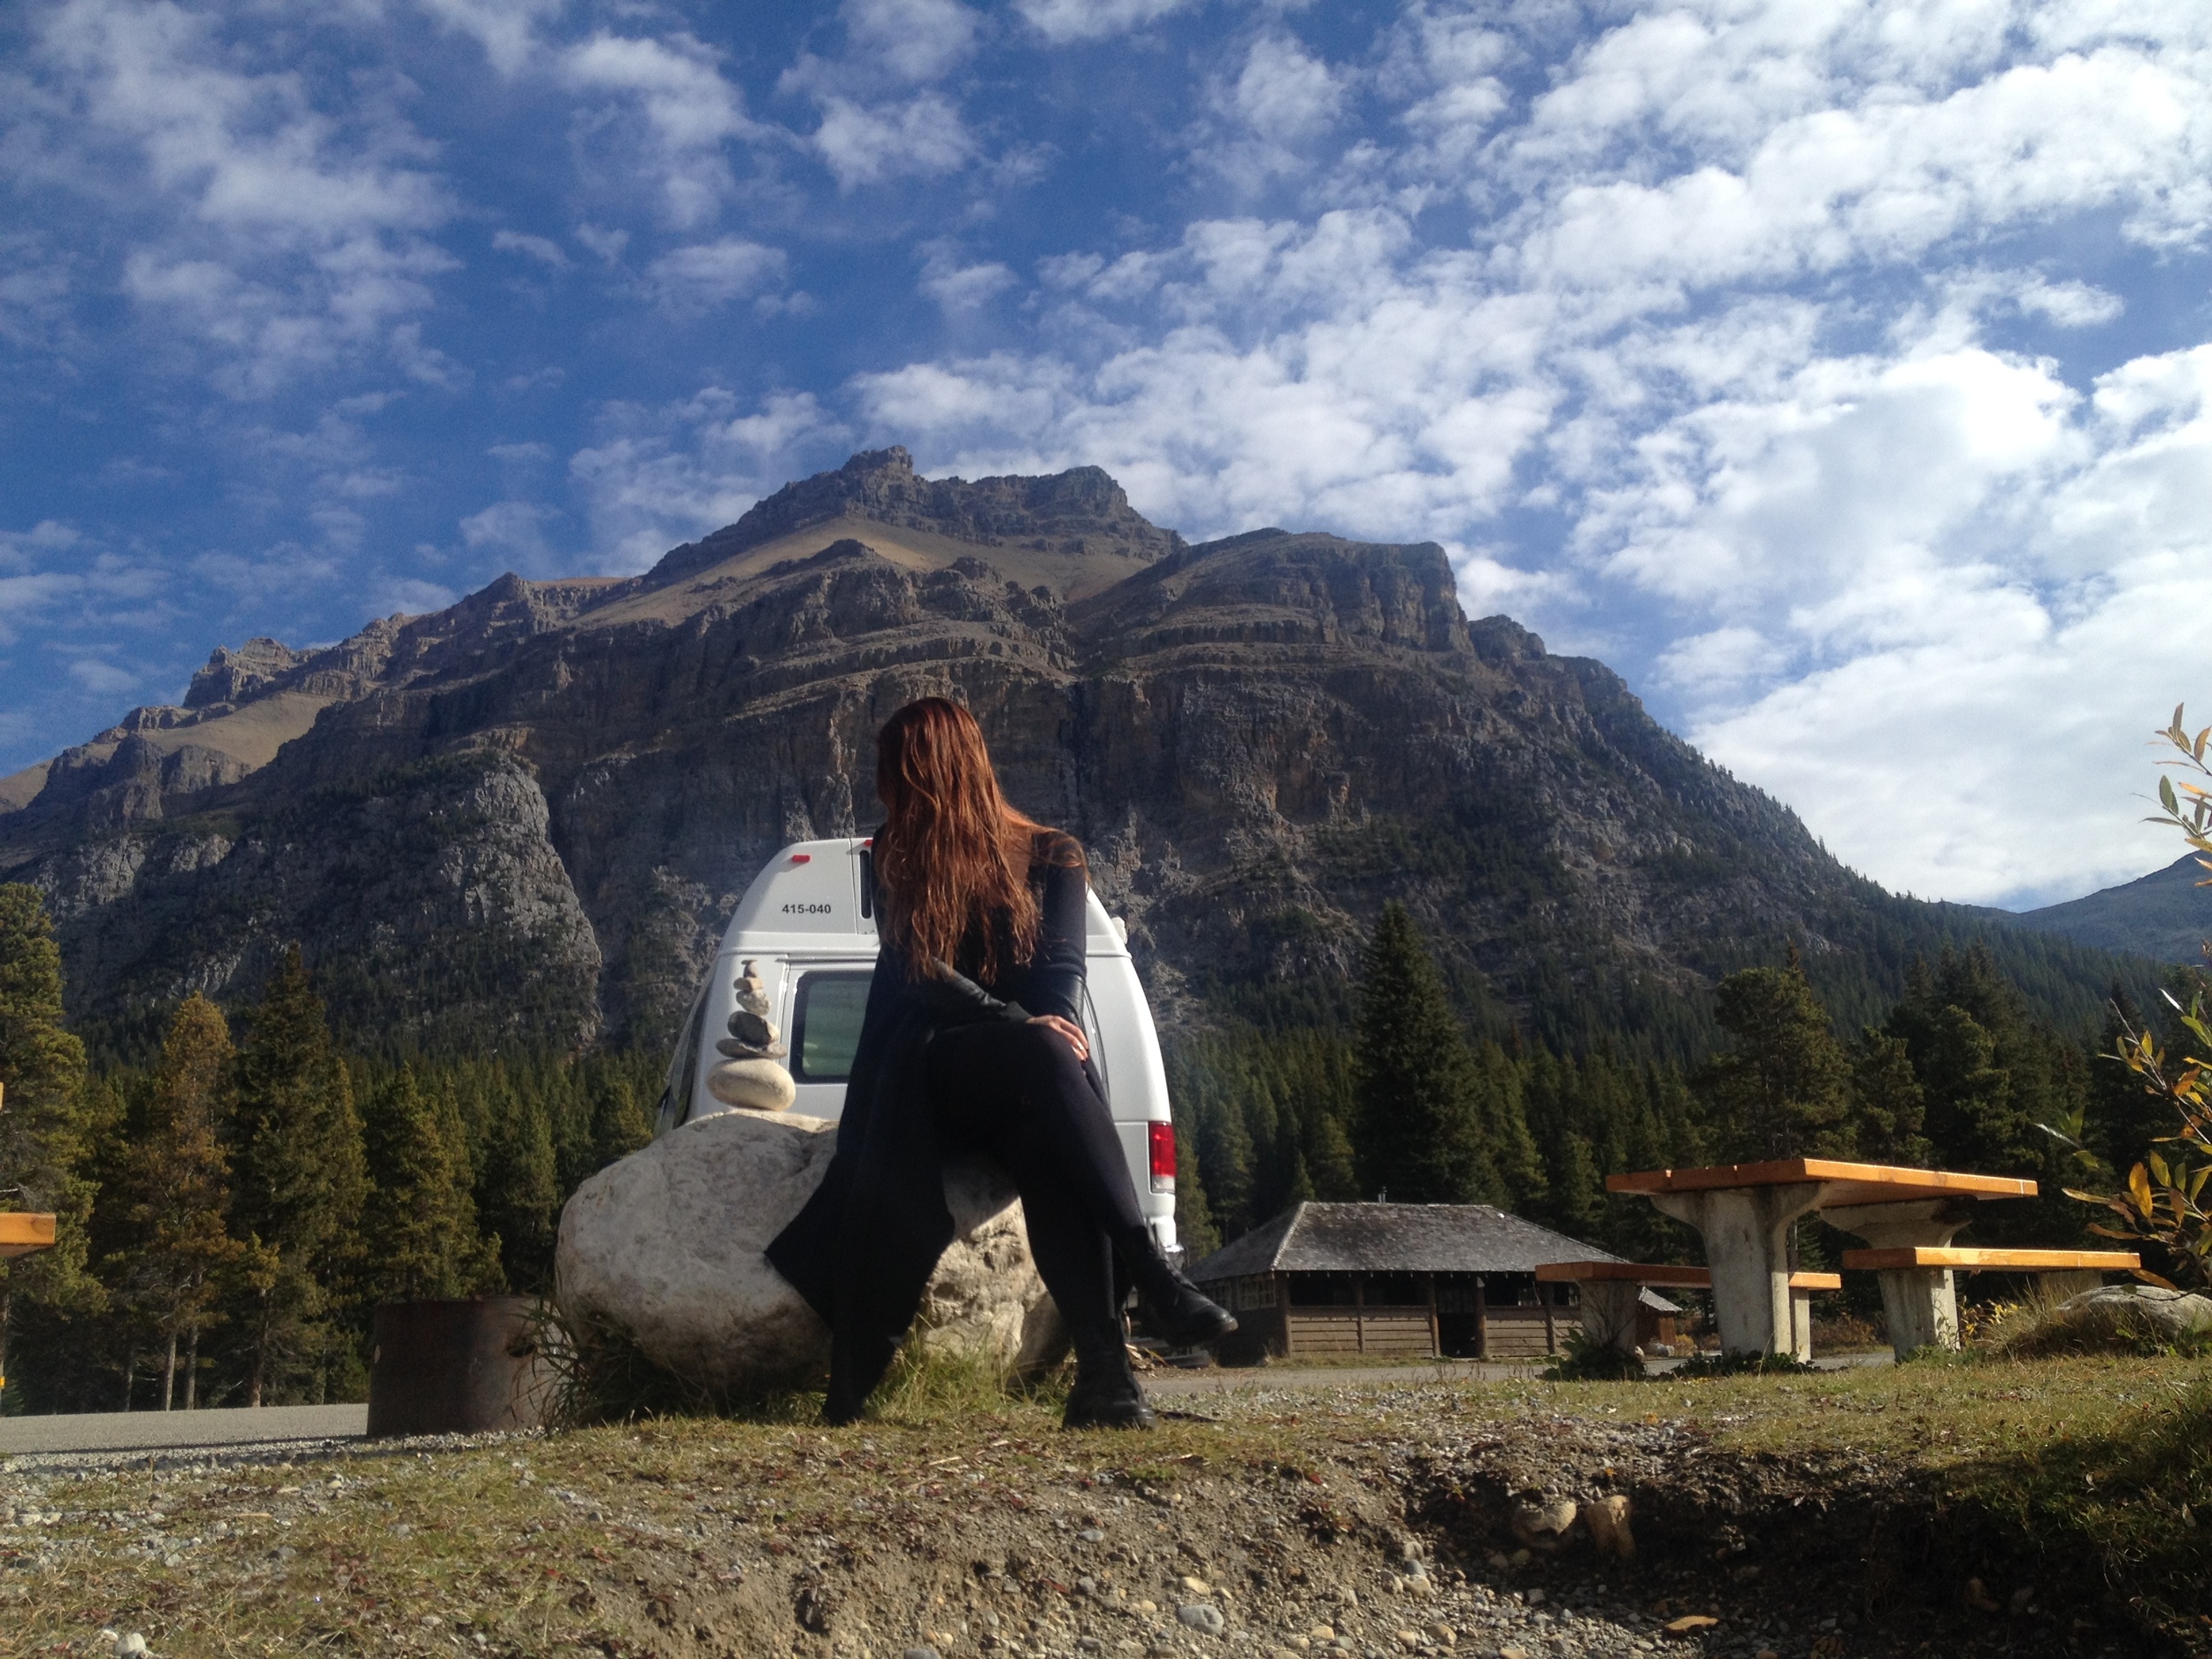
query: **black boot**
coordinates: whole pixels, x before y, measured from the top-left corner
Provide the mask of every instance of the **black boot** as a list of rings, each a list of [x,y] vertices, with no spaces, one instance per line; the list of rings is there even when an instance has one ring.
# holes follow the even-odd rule
[[[1067,1430],[1102,1427],[1148,1429],[1155,1425],[1155,1417],[1133,1371],[1118,1320],[1110,1329],[1094,1333],[1077,1341],[1078,1377],[1065,1406],[1063,1427]]]
[[[1205,1295],[1171,1265],[1148,1229],[1122,1244],[1122,1255],[1141,1299],[1141,1312],[1146,1327],[1174,1348],[1202,1347],[1220,1340],[1239,1328],[1234,1316]]]

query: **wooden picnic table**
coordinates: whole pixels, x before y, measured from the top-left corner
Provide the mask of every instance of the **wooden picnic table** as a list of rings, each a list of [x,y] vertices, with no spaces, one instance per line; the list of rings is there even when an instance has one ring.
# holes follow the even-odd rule
[[[0,1259],[11,1258],[53,1247],[57,1235],[56,1217],[52,1214],[32,1212],[0,1212]]]
[[[1723,1348],[1730,1353],[1809,1355],[1809,1312],[1790,1294],[1794,1222],[1816,1210],[1831,1224],[1878,1248],[1947,1247],[1981,1201],[2035,1196],[2034,1180],[1828,1159],[1793,1158],[1709,1167],[1663,1170],[1608,1176],[1608,1191],[1646,1196],[1663,1213],[1694,1228],[1703,1240]],[[1900,1353],[1932,1342],[1957,1345],[1957,1316],[1950,1269],[1915,1265],[1882,1270],[1885,1310]]]

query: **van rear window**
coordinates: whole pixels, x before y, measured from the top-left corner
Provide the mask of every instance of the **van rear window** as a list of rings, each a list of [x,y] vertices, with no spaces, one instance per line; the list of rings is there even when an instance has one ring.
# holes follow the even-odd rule
[[[815,972],[801,976],[796,991],[792,1045],[794,1077],[800,1082],[841,1082],[848,1079],[859,1038],[872,972],[865,970]]]

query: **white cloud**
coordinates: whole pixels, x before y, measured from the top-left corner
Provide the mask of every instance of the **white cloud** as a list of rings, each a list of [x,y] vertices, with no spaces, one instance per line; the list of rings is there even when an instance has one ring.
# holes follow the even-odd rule
[[[919,286],[922,292],[949,312],[975,310],[1018,282],[1018,278],[1002,262],[992,261],[962,264],[957,248],[945,242],[924,245],[924,266]]]
[[[735,300],[755,296],[780,284],[788,264],[786,256],[779,250],[734,236],[676,249],[654,262],[647,273],[657,299],[666,309],[678,313],[694,313],[716,308]]]
[[[521,253],[555,270],[566,270],[571,263],[565,250],[557,243],[545,237],[502,229],[494,234],[491,243],[495,250]]]
[[[449,588],[419,579],[387,578],[373,588],[373,606],[378,614],[420,615],[442,611],[457,603],[459,595]]]
[[[925,91],[903,102],[870,106],[831,94],[820,97],[821,119],[810,142],[841,188],[847,189],[902,177],[926,177],[956,172],[974,157],[977,148],[955,103],[936,91]]]
[[[139,675],[114,663],[91,657],[80,657],[67,664],[67,671],[72,679],[88,692],[104,695],[118,695],[133,689],[141,682]]]
[[[2023,286],[2016,301],[2024,311],[2044,316],[2053,323],[2064,327],[2088,327],[2114,320],[2124,311],[2124,302],[2116,295],[2089,284],[2071,280],[2050,283],[2038,280]]]
[[[560,0],[418,0],[420,4],[447,27],[462,32],[477,40],[495,70],[503,77],[511,79],[524,72],[541,56],[543,49],[538,35],[539,24],[557,16],[561,9]]]
[[[1193,0],[1016,0],[1015,9],[1053,45],[1102,40],[1136,30],[1190,5]]]
[[[900,80],[916,84],[935,81],[972,57],[983,21],[979,13],[954,0],[848,0],[841,9],[851,48]]]
[[[1254,41],[1234,84],[1227,89],[1225,102],[1245,126],[1263,140],[1277,144],[1294,145],[1317,136],[1335,124],[1344,107],[1344,88],[1339,75],[1325,62],[1307,52],[1294,37],[1270,34]]]
[[[647,568],[671,547],[733,522],[761,495],[814,470],[853,437],[808,394],[772,394],[747,411],[733,392],[710,387],[682,403],[654,410],[618,404],[603,411],[602,441],[572,457],[570,474],[587,503],[601,571],[623,574]]]
[[[454,211],[447,186],[423,165],[429,150],[409,123],[374,100],[358,101],[342,119],[319,108],[308,81],[289,67],[252,68],[253,54],[219,36],[210,19],[172,5],[109,0],[65,0],[49,14],[38,40],[37,66],[55,79],[62,111],[41,135],[55,153],[74,156],[60,173],[97,197],[119,187],[104,147],[125,145],[152,193],[154,229],[125,259],[124,290],[224,357],[219,383],[236,396],[261,396],[333,361],[403,346],[393,326],[431,303],[427,278],[453,264],[426,236]]]
[[[539,503],[511,499],[498,502],[461,519],[458,526],[464,545],[474,552],[489,552],[511,562],[511,567],[529,575],[553,575],[557,560],[546,538],[546,526],[559,518],[557,511]]]
[[[722,75],[717,52],[688,34],[676,33],[661,38],[623,36],[603,31],[562,50],[557,77],[570,90],[617,95],[633,105],[640,119],[631,165],[657,180],[666,219],[681,229],[711,222],[735,186],[723,148],[727,142],[770,135],[745,115],[739,90]]]

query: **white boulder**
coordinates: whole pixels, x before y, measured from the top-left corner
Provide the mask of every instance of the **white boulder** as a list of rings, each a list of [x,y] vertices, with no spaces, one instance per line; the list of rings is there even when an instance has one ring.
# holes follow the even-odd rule
[[[2072,1296],[2061,1304],[2054,1317],[2086,1333],[2102,1325],[2116,1331],[2124,1327],[2143,1328],[2170,1340],[2212,1330],[2212,1299],[2195,1294],[2142,1284],[2131,1283],[2104,1286]]]
[[[656,1364],[701,1386],[724,1391],[814,1384],[827,1373],[829,1329],[761,1254],[818,1187],[834,1148],[834,1123],[787,1112],[728,1110],[690,1122],[591,1178],[572,1195],[562,1213],[557,1255],[557,1298],[566,1318],[580,1327],[610,1328],[627,1336]],[[979,1356],[1017,1371],[1053,1363],[1065,1345],[1059,1318],[1030,1261],[1018,1199],[1002,1173],[978,1160],[949,1166],[945,1191],[957,1232],[929,1284],[920,1317],[925,1342],[939,1352]]]

